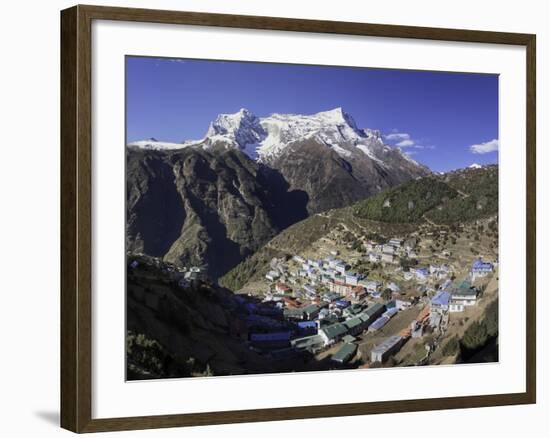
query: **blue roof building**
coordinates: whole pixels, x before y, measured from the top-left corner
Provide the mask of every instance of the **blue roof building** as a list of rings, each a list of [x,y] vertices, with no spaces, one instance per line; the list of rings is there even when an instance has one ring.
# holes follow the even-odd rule
[[[305,329],[308,328],[317,328],[317,324],[316,321],[303,321],[297,323],[298,327],[301,328]]]
[[[488,273],[493,271],[493,264],[489,262],[485,262],[484,263],[482,259],[478,259],[473,262],[472,267],[472,273]]]
[[[317,334],[318,327],[316,321],[303,321],[297,323],[298,331],[299,335],[313,335]]]
[[[400,349],[403,344],[404,340],[401,336],[395,335],[388,338],[378,345],[371,350],[371,362],[378,362],[382,363],[390,356],[395,353]]]
[[[335,302],[336,306],[337,306],[341,308],[346,308],[350,306],[351,304],[351,302],[347,300],[338,300]]]
[[[414,274],[418,276],[426,277],[430,274],[429,273],[427,268],[415,268],[417,269],[413,269]]]
[[[444,291],[440,291],[432,298],[431,302],[431,306],[434,310],[435,309],[447,310],[449,305],[450,299],[450,295],[448,292]]]
[[[369,331],[375,331],[380,329],[388,322],[390,318],[388,316],[384,316],[384,315],[374,321],[369,327]]]
[[[387,309],[389,309],[384,312],[383,316],[387,316],[388,318],[392,318],[394,315],[398,313],[398,310],[396,306],[388,308],[387,303],[386,305]]]
[[[250,334],[250,339],[251,343],[259,347],[272,348],[282,348],[290,346],[291,331],[285,331],[283,332],[261,333],[254,333]]]

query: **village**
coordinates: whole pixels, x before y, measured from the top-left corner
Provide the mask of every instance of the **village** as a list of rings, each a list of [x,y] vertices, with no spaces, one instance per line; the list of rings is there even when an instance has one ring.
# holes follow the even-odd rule
[[[268,270],[262,278],[235,294],[225,304],[230,310],[229,335],[247,345],[249,350],[291,369],[326,369],[383,367],[454,363],[454,359],[441,354],[442,347],[452,337],[461,336],[469,323],[482,319],[485,307],[498,296],[498,261],[491,231],[480,237],[471,230],[482,231],[479,224],[470,229],[464,229],[449,240],[446,230],[434,230],[429,227],[402,237],[384,238],[378,235],[374,241],[356,233],[350,241],[348,229],[337,229],[308,246],[302,253],[272,259]],[[152,258],[146,262],[162,270],[181,291],[198,284],[210,283],[199,266],[180,267]],[[135,269],[139,260],[134,257],[128,268]]]
[[[250,312],[265,313],[265,306],[272,308],[270,318],[282,319],[283,324],[269,325],[257,324],[247,333],[251,348],[274,357],[299,352],[307,353],[316,361],[330,362],[334,368],[344,368],[421,365],[431,363],[431,357],[439,345],[451,336],[463,333],[463,327],[468,320],[481,317],[480,299],[487,304],[493,297],[482,298],[490,281],[497,276],[498,262],[493,252],[491,260],[473,252],[466,261],[463,253],[453,258],[451,249],[443,248],[435,254],[426,248],[432,233],[428,232],[423,246],[417,233],[403,238],[393,237],[383,241],[362,240],[360,249],[335,245],[335,239],[325,238],[311,247],[307,256],[297,254],[285,259],[274,259],[264,278],[264,291],[257,294],[263,301]],[[491,292],[495,297],[499,286],[493,286]]]

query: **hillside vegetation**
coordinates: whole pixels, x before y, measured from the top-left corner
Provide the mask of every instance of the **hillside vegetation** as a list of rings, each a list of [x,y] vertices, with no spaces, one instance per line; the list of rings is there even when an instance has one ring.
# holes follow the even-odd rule
[[[396,187],[377,194],[355,204],[352,212],[358,217],[384,222],[401,223],[420,222],[424,214],[435,207],[457,196],[457,191],[438,179],[433,177],[426,177],[406,183]]]
[[[480,169],[469,169],[462,171],[458,171],[447,174],[444,178],[444,182],[454,189],[458,191],[460,195],[453,198],[444,203],[440,208],[436,208],[426,214],[427,218],[435,222],[444,224],[475,220],[493,215],[498,213],[498,203],[499,199],[498,186],[498,166],[490,166]]]
[[[358,202],[352,208],[353,214],[357,217],[387,223],[417,223],[426,220],[439,224],[449,224],[475,220],[498,214],[498,166],[494,165],[478,169],[462,169],[442,175],[427,177],[408,182]]]

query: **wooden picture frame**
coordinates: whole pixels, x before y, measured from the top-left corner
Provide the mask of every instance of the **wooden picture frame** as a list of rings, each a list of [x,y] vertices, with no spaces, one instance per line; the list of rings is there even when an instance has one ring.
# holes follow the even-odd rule
[[[535,75],[536,35],[525,34],[402,26],[265,17],[88,6],[79,6],[61,11],[61,427],[76,432],[90,432],[266,421],[388,413],[536,403],[536,271],[535,223],[536,213],[536,169],[535,142],[536,80]],[[482,43],[525,46],[527,57],[526,70],[527,86],[525,93],[526,104],[527,184],[527,221],[526,252],[527,258],[526,389],[523,393],[375,402],[170,415],[92,419],[92,297],[91,279],[92,216],[91,211],[92,189],[91,122],[92,112],[91,70],[92,66],[91,25],[94,20],[106,20],[303,32]]]

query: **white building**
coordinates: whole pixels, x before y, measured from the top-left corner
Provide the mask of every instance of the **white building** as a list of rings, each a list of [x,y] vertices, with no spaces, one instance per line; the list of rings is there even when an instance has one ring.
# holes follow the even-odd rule
[[[359,280],[358,276],[354,273],[346,273],[345,277],[345,281],[346,283],[354,286],[358,285],[358,280]]]
[[[389,240],[388,244],[392,246],[397,248],[402,246],[404,240],[396,238],[393,238]]]
[[[381,256],[381,261],[385,263],[394,263],[395,259],[394,255],[389,253],[384,252]]]
[[[278,279],[280,276],[280,274],[276,271],[269,271],[265,276],[266,279],[270,281],[274,281]]]
[[[451,293],[451,301],[449,307],[449,312],[460,312],[464,311],[464,308],[468,306],[474,306],[477,302],[477,291],[475,288],[471,288],[468,282],[462,282],[458,287],[453,289]]]
[[[340,262],[334,266],[335,270],[341,273],[341,274],[345,274],[346,270],[346,264],[342,262]]]
[[[369,261],[375,263],[380,261],[381,259],[380,255],[372,252],[368,254],[369,260]]]
[[[389,357],[400,349],[403,344],[403,339],[400,335],[395,335],[388,338],[380,344],[371,350],[371,362],[383,362]]]

